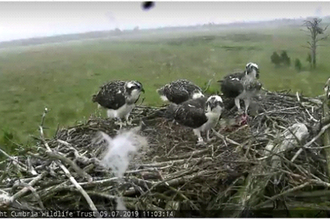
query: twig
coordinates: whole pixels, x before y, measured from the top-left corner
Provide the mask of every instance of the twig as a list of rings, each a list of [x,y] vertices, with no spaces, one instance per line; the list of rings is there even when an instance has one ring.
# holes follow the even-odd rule
[[[268,111],[263,113],[261,113],[257,116],[261,116],[266,114],[275,113],[279,113],[284,110],[290,110],[300,108],[297,106],[293,106],[295,107],[290,107],[277,110]],[[292,113],[289,112],[285,112],[290,114]],[[293,113],[291,114],[296,114],[294,113]]]
[[[188,181],[190,181],[195,178],[205,175],[211,172],[212,171],[208,171],[204,170],[195,174],[184,176],[174,179],[170,180],[166,179],[162,181],[156,183],[151,187],[149,191],[142,195],[140,196],[146,196],[147,194],[147,193],[151,192],[151,190],[159,186],[173,186],[182,184]]]
[[[21,197],[27,192],[40,180],[47,174],[47,171],[45,171],[43,172],[32,180],[30,183],[18,192],[15,194],[10,198],[11,202],[13,202]]]
[[[71,174],[63,164],[60,163],[62,162],[56,161],[57,165],[63,170],[65,174],[74,185],[84,197],[89,205],[91,209],[91,210],[95,211],[97,216],[99,217],[99,215],[98,211],[93,202],[90,198],[89,196],[84,190],[77,182]],[[45,110],[42,116],[42,118],[40,128],[40,132],[41,138],[47,149],[47,151],[46,152],[52,155],[53,153],[52,151],[45,140],[44,134],[43,131],[43,125],[45,117],[48,111],[46,107]]]
[[[106,198],[110,200],[116,200],[117,198],[117,196],[115,196],[99,192],[93,191],[86,191],[89,193],[87,194],[94,195]],[[124,197],[122,198],[124,201],[131,202],[136,202],[137,200],[138,199],[128,197]]]
[[[168,166],[153,168],[149,168],[134,170],[129,170],[125,172],[125,174],[129,174],[138,173],[149,171],[155,171],[167,169],[173,166],[169,165],[166,165]]]
[[[211,84],[212,80],[211,78],[209,81],[208,79],[208,83],[206,85],[205,89],[203,91],[204,94],[209,88]]]
[[[63,156],[57,153],[51,152],[53,151],[47,151],[46,149],[45,153],[51,158],[55,160],[59,160],[64,162],[72,167],[77,173],[79,175],[84,178],[85,178],[90,182],[92,181],[92,177],[83,170],[80,168],[72,161],[70,159]]]
[[[188,160],[184,159],[178,159],[180,160],[175,160],[162,162],[149,164],[142,164],[138,166],[145,168],[143,167],[161,167],[169,165],[177,165],[185,163]],[[212,161],[213,159],[210,157],[207,157],[203,158],[203,160],[208,161],[208,160]],[[199,160],[202,158],[193,158],[189,161],[194,161]]]
[[[222,135],[212,128],[212,130],[217,137],[222,139],[223,140],[228,141],[228,142],[237,146],[241,146],[242,145],[234,141],[229,138]]]
[[[197,150],[196,150],[192,152],[189,154],[178,155],[178,156],[167,158],[171,160],[176,160],[186,158],[188,157],[189,158],[195,157],[194,156],[202,154],[210,150],[208,149],[210,148],[205,148],[207,149]]]
[[[278,198],[285,195],[293,192],[303,188],[311,184],[311,182],[307,182],[305,183],[300,185],[285,191],[270,198],[266,201],[257,205],[254,207],[252,208],[256,209],[260,208],[270,202],[273,201]]]
[[[112,177],[112,178],[100,180],[95,181],[91,182],[85,182],[79,183],[80,186],[87,187],[92,187],[96,185],[100,186],[105,185],[109,185],[110,183],[117,182],[119,178],[117,177]]]
[[[4,151],[0,148],[0,152],[4,154],[4,155],[16,163],[14,164],[19,167],[18,168],[23,170],[32,174],[31,171],[28,170],[26,165],[22,163],[18,160],[16,160],[18,159],[9,155]]]
[[[45,208],[42,201],[41,201],[40,197],[34,188],[28,184],[22,184],[29,189],[36,198],[38,200],[39,206],[42,207],[40,208],[44,210]]]
[[[84,189],[80,186],[71,174],[64,165],[59,162],[57,162],[60,167],[65,173],[66,175],[69,179],[74,185],[81,194],[83,195],[91,209],[93,211],[96,213],[97,217],[100,217],[99,213],[96,207],[91,199]]]
[[[195,204],[190,200],[182,193],[181,194],[180,190],[178,190],[169,185],[166,181],[165,183],[171,190],[175,192],[182,197],[182,198],[190,203],[194,209],[195,210],[199,210]],[[162,181],[164,181],[164,180],[163,176],[159,173]]]

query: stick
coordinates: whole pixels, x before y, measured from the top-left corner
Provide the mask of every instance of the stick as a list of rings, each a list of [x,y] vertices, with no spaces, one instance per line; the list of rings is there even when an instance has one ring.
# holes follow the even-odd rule
[[[9,155],[4,151],[0,148],[0,152],[2,153],[7,157],[13,161],[17,163],[14,165],[19,166],[17,167],[23,170],[32,174],[33,175],[35,174],[31,173],[32,172],[28,170],[26,165],[17,160],[16,158]]]
[[[83,195],[91,209],[93,211],[96,213],[97,217],[100,217],[99,213],[96,207],[91,199],[84,189],[80,186],[71,174],[64,165],[63,165],[59,162],[57,162],[57,163],[65,173],[66,175],[69,179],[74,185],[81,194]]]
[[[77,182],[71,174],[67,169],[60,161],[56,161],[56,163],[64,172],[69,179],[74,185],[81,194],[83,195],[91,209],[92,210],[96,212],[97,217],[99,217],[99,215],[98,211],[93,202],[90,198],[89,196],[84,190]],[[48,111],[46,107],[45,110],[42,116],[41,124],[40,127],[39,125],[41,138],[45,145],[47,149],[46,153],[48,153],[53,154],[53,153],[47,142],[45,141],[43,129],[43,125],[45,117]]]
[[[237,146],[241,146],[242,145],[234,141],[229,138],[222,135],[216,131],[212,128],[212,130],[215,134],[215,135],[225,141],[229,141],[228,142]]]
[[[173,157],[168,158],[168,159],[173,160],[174,160],[192,157],[198,155],[209,151],[209,150],[207,147],[206,149],[200,150],[196,150],[192,152],[189,154],[180,155]]]
[[[38,200],[39,206],[42,208],[40,209],[45,209],[45,208],[42,201],[41,201],[40,197],[36,191],[33,187],[27,184],[24,184],[26,188],[28,188],[36,198]]]
[[[280,197],[287,194],[291,193],[295,191],[303,188],[311,184],[311,182],[307,182],[305,183],[300,185],[285,191],[270,198],[266,201],[255,206],[254,209],[257,209],[263,206],[272,201],[273,201],[279,197]]]
[[[24,194],[30,190],[31,190],[32,187],[47,174],[47,171],[45,171],[43,172],[35,178],[25,187],[11,197],[10,200],[11,204],[13,202],[24,195]]]
[[[59,160],[64,162],[73,168],[77,173],[79,175],[84,178],[85,178],[90,182],[92,181],[92,177],[79,167],[72,161],[70,159],[63,156],[59,154],[55,153],[51,151],[46,151],[45,153],[51,158],[55,160]]]
[[[148,164],[142,164],[138,166],[140,167],[161,167],[169,165],[177,165],[185,163],[188,160],[184,159],[178,159],[180,160],[176,160],[163,162]],[[214,160],[210,157],[206,157],[204,158],[203,159],[203,160],[207,161],[211,161]],[[189,161],[201,160],[201,158],[193,158]]]
[[[119,197],[111,195],[105,193],[93,191],[88,191],[88,194],[93,195],[94,195],[106,198],[110,200],[115,200]],[[130,202],[135,202],[138,200],[135,198],[125,197],[121,198],[125,201]]]

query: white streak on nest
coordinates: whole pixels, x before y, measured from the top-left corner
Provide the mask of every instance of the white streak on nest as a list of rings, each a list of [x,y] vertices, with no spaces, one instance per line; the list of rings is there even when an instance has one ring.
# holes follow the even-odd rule
[[[127,210],[127,209],[122,198],[123,197],[117,197],[117,201],[116,199],[117,203],[116,211],[117,210],[123,211]]]
[[[105,141],[107,145],[106,151],[105,155],[101,161],[101,164],[105,167],[109,169],[109,167],[116,177],[122,178],[127,169],[130,162],[134,156],[135,156],[139,149],[145,149],[148,145],[147,139],[141,135],[137,134],[141,127],[137,127],[130,130],[124,131],[113,138],[102,132],[99,132],[102,140],[100,141]],[[116,210],[126,210],[126,208],[122,198],[118,196],[116,200],[117,204]]]
[[[107,168],[111,168],[111,169],[116,177],[122,178],[124,174],[128,167],[129,163],[136,154],[138,150],[142,148],[147,146],[147,139],[144,137],[136,133],[139,128],[131,129],[132,130],[122,132],[113,138],[102,132],[100,132],[102,138],[107,142],[107,147],[105,155],[101,161],[102,165]]]

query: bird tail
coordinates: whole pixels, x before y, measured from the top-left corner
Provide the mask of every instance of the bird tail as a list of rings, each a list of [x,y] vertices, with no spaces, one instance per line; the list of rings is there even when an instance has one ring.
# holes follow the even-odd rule
[[[216,82],[221,83],[225,80],[219,80]]]

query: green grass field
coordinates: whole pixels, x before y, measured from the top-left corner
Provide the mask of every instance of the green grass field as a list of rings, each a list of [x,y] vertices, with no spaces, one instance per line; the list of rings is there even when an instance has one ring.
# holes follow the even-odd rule
[[[91,97],[104,82],[116,79],[128,80],[132,79],[141,81],[146,89],[144,105],[161,105],[162,103],[155,90],[162,85],[172,80],[183,78],[189,79],[202,86],[212,78],[212,90],[219,90],[216,81],[226,74],[238,69],[244,69],[246,63],[250,61],[256,62],[260,68],[260,76],[265,88],[272,90],[290,89],[311,96],[320,95],[323,91],[323,86],[326,80],[330,76],[329,45],[326,41],[325,46],[318,48],[318,68],[310,72],[306,59],[308,50],[302,46],[307,41],[307,36],[297,28],[290,28],[267,28],[215,30],[185,34],[173,34],[169,33],[155,34],[146,32],[144,37],[136,39],[115,40],[105,39],[79,41],[57,44],[9,48],[0,50],[0,144],[10,145],[7,139],[11,139],[18,143],[27,144],[30,135],[38,135],[38,127],[45,106],[49,109],[45,124],[50,128],[46,131],[49,138],[53,135],[57,127],[73,125],[79,121],[84,121],[92,114],[97,114],[97,106],[91,102]],[[295,70],[292,63],[291,68],[275,68],[270,61],[270,57],[274,51],[286,50],[292,62],[297,58],[301,60],[304,70],[299,73]]]

